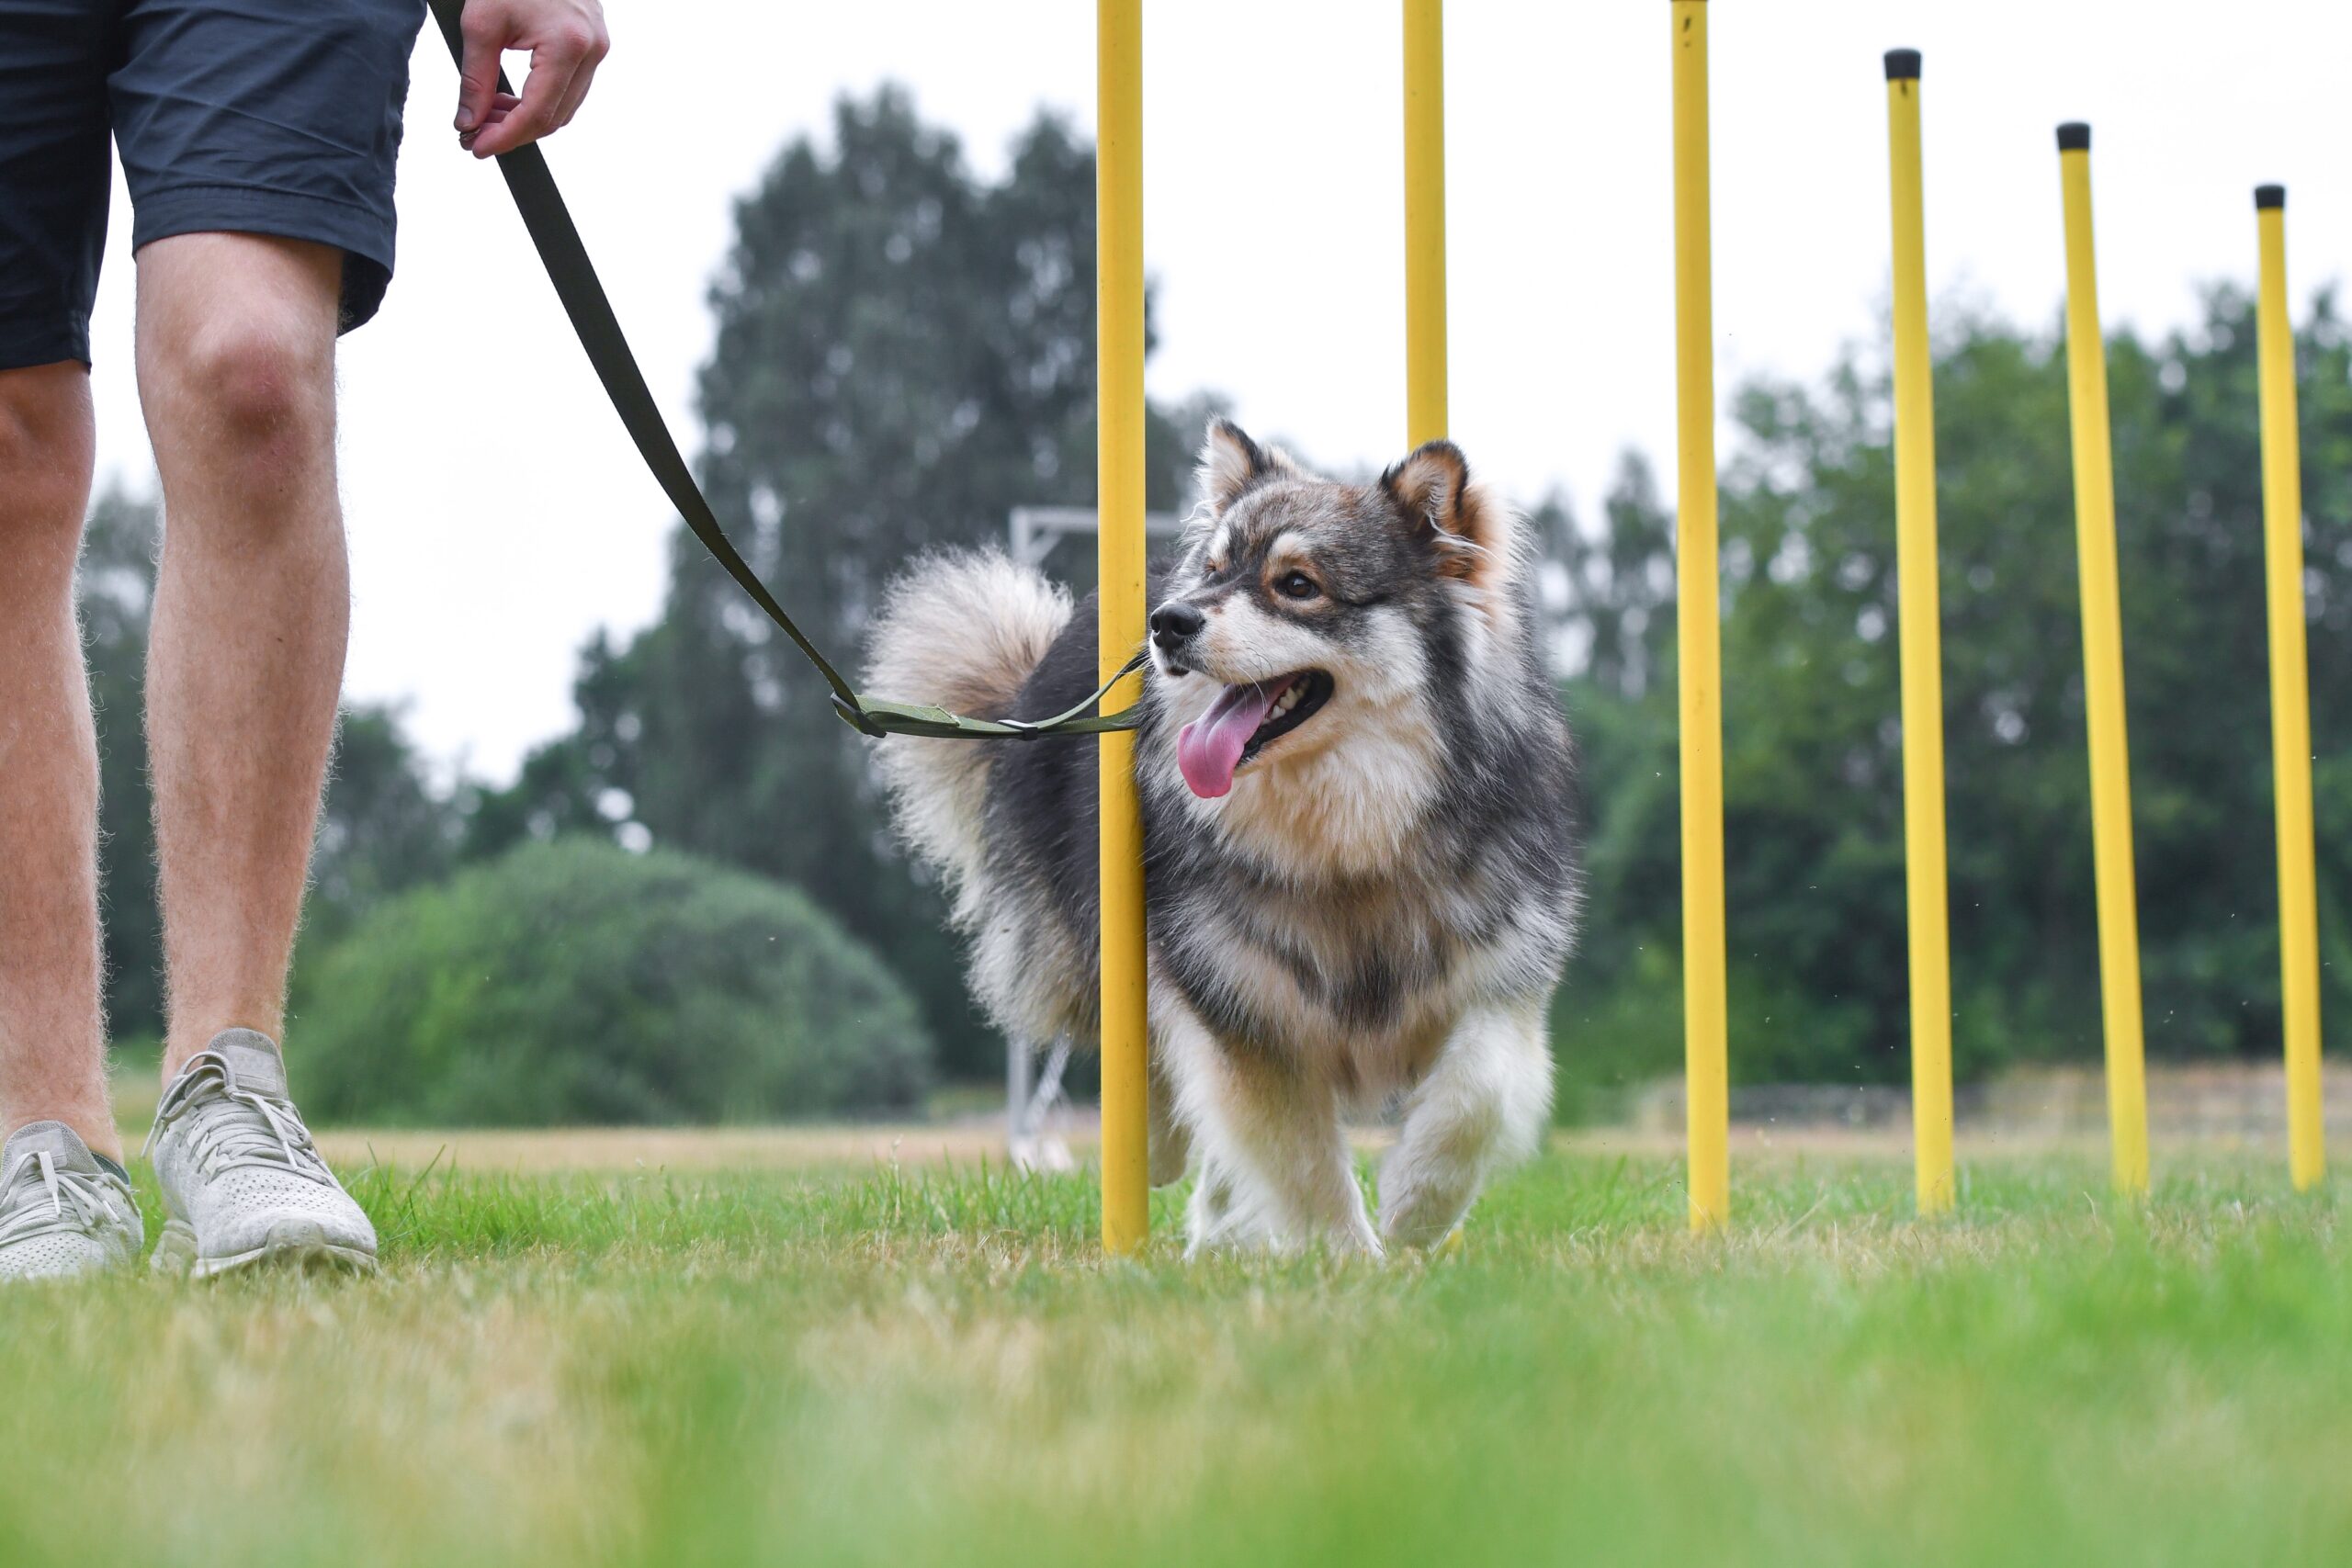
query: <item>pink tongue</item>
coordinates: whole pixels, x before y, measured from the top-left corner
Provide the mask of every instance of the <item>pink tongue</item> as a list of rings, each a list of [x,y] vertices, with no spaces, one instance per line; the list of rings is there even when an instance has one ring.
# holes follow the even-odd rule
[[[1193,793],[1203,798],[1218,798],[1230,791],[1234,772],[1251,736],[1264,722],[1287,682],[1272,682],[1227,686],[1203,717],[1184,727],[1176,744],[1180,769]]]

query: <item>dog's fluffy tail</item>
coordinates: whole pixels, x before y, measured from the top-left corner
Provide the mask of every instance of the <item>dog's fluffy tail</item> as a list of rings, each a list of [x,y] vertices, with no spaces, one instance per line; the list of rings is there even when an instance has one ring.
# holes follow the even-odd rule
[[[994,550],[941,552],[922,558],[890,585],[868,641],[865,690],[879,697],[932,704],[971,716],[999,717],[1012,713],[1018,692],[1073,614],[1068,592]],[[996,746],[975,741],[892,736],[877,743],[877,761],[899,832],[919,856],[945,875],[961,921],[969,900],[976,900],[984,855],[982,828],[989,770]]]

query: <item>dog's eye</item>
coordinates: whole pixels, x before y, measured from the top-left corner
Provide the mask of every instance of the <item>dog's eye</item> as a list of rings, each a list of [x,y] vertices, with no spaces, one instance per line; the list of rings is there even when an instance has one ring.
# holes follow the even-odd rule
[[[1279,578],[1274,585],[1278,592],[1290,599],[1302,601],[1315,598],[1320,591],[1315,581],[1301,571],[1293,570]]]

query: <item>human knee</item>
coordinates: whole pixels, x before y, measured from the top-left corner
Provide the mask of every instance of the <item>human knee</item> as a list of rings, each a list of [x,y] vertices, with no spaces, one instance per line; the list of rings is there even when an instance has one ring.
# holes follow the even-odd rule
[[[51,535],[69,549],[79,535],[90,481],[93,440],[86,382],[78,365],[60,373],[61,367],[0,373],[0,530],[21,546],[31,534]]]
[[[262,310],[231,310],[191,325],[177,340],[158,349],[168,383],[168,401],[150,415],[176,424],[175,445],[191,444],[209,455],[233,457],[258,479],[276,480],[283,465],[313,461],[333,444],[333,338],[318,341],[316,333]]]

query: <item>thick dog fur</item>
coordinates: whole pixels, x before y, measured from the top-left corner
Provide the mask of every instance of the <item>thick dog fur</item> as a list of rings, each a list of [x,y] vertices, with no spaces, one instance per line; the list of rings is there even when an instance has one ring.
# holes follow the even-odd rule
[[[1198,1167],[1188,1225],[1193,1249],[1249,1246],[1366,1251],[1442,1241],[1494,1168],[1532,1150],[1549,1114],[1548,999],[1572,942],[1578,882],[1569,826],[1571,748],[1538,643],[1524,526],[1476,484],[1451,443],[1425,445],[1369,487],[1321,480],[1220,419],[1211,426],[1201,466],[1202,499],[1172,565],[1153,575],[1151,603],[1200,612],[1158,623],[1135,763],[1145,819],[1156,1180]],[[990,744],[894,737],[878,748],[900,833],[950,883],[978,998],[1002,1029],[1030,1042],[1097,1033],[1097,747],[1091,738]],[[1096,613],[997,554],[928,558],[893,587],[873,638],[867,689],[996,717],[1061,712],[1096,684]],[[1328,701],[1245,760],[1220,798],[1195,795],[1176,763],[1179,736],[1227,686],[1314,670],[1331,678]],[[1402,1132],[1381,1168],[1376,1233],[1353,1175],[1342,1118],[1401,1102]]]

